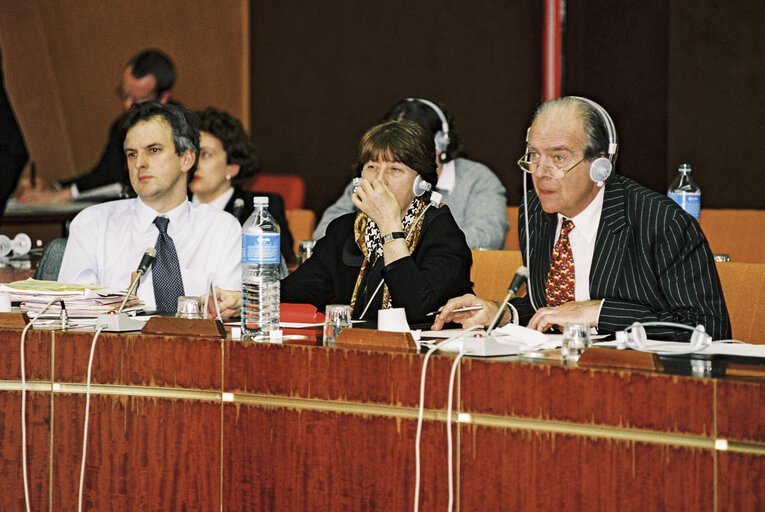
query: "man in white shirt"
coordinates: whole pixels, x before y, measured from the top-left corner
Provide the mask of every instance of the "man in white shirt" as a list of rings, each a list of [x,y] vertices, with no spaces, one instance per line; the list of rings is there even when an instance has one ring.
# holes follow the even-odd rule
[[[59,275],[60,281],[99,285],[122,290],[129,286],[132,275],[147,247],[156,247],[158,251],[157,261],[143,278],[137,294],[148,308],[171,313],[176,310],[156,306],[167,287],[154,281],[168,253],[183,284],[178,290],[184,295],[204,295],[210,284],[226,290],[239,290],[241,286],[241,229],[239,223],[229,214],[206,205],[191,204],[187,199],[187,182],[197,163],[199,152],[199,138],[198,123],[193,113],[179,106],[148,102],[134,106],[126,115],[124,122],[125,136],[124,147],[131,183],[139,198],[109,202],[85,209],[73,220]],[[161,251],[160,226],[164,226],[172,247],[169,253]],[[168,278],[177,282],[177,277]]]

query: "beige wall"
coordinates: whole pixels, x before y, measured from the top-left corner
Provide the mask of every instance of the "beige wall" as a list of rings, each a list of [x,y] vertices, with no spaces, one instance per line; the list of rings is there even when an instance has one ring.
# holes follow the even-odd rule
[[[3,14],[0,18],[0,43],[2,47],[7,89],[28,144],[31,159],[36,161],[39,175],[50,179],[67,177],[85,172],[96,163],[105,145],[109,126],[120,112],[120,104],[115,91],[126,61],[139,50],[149,47],[160,48],[172,57],[179,71],[173,97],[191,109],[199,109],[211,104],[228,111],[248,124],[249,100],[249,16],[247,0],[196,0],[192,2],[180,0],[80,1],[49,0],[33,2],[22,0],[3,0]]]

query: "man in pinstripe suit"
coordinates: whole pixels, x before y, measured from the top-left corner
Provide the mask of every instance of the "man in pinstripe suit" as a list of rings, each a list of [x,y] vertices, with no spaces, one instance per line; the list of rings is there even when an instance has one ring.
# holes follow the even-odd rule
[[[604,185],[590,179],[590,167],[595,159],[607,155],[609,140],[602,116],[585,99],[567,97],[548,101],[538,109],[528,135],[527,154],[520,164],[531,175],[534,191],[528,194],[530,245],[524,259],[530,271],[528,296],[512,300],[521,322],[540,332],[570,322],[585,322],[606,334],[621,330],[635,322],[663,321],[695,326],[701,323],[714,339],[730,339],[730,323],[712,254],[697,222],[665,196],[652,191],[625,177],[613,175]],[[569,235],[574,264],[575,283],[574,300],[554,307],[548,307],[545,289],[553,249],[566,219],[570,219],[574,226]],[[439,329],[447,321],[456,321],[466,327],[479,324],[488,325],[498,310],[498,304],[468,294],[449,301],[435,320],[434,328]],[[526,208],[519,208],[520,246],[526,247]],[[482,310],[453,314],[455,308],[481,303]],[[651,337],[673,336],[673,329],[661,328],[650,330]],[[510,321],[509,311],[505,311],[501,324]]]

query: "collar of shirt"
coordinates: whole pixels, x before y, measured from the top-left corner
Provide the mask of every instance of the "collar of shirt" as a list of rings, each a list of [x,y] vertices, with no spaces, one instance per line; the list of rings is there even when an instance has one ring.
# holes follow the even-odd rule
[[[234,187],[229,187],[224,193],[220,195],[212,201],[207,204],[215,208],[223,211],[234,193]],[[197,195],[193,194],[191,202],[197,204],[202,204]]]
[[[447,192],[452,191],[456,183],[455,160],[451,160],[443,164],[439,178],[436,185],[436,189]]]
[[[574,259],[575,277],[575,301],[590,300],[589,288],[591,263],[593,258],[596,237],[603,206],[605,186],[603,186],[590,204],[580,213],[571,219],[575,227],[569,232],[569,238]],[[558,213],[558,223],[556,231],[556,242],[559,236],[564,216]]]
[[[184,200],[179,206],[168,212],[161,214],[141,201],[139,197],[134,199],[136,203],[135,209],[138,222],[144,229],[157,231],[156,226],[152,223],[157,216],[163,216],[169,218],[168,230],[168,234],[172,237],[178,232],[189,217],[190,205],[191,204],[188,200]]]

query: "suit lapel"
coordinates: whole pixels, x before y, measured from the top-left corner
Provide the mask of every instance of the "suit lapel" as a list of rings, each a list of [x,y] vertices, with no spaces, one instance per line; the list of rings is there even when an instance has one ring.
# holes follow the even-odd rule
[[[630,232],[625,210],[624,199],[624,182],[616,176],[607,182],[604,198],[603,208],[597,234],[590,275],[590,296],[594,299],[610,296],[614,297],[629,240]]]
[[[531,262],[531,270],[532,293],[535,304],[539,307],[546,307],[545,285],[557,224],[557,215],[545,213],[541,208],[538,198],[532,193],[528,199],[533,202],[530,209],[532,213],[530,220],[532,241],[530,258]]]

